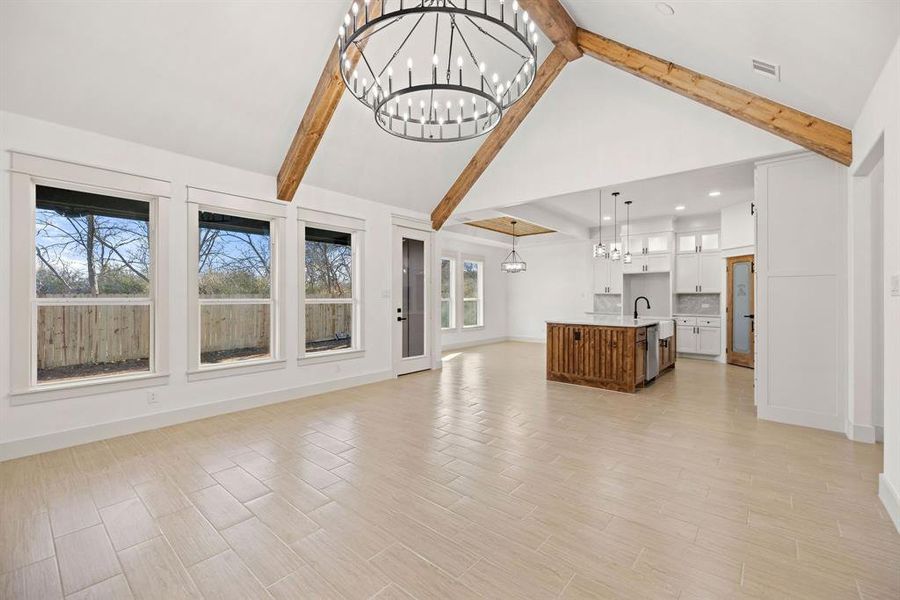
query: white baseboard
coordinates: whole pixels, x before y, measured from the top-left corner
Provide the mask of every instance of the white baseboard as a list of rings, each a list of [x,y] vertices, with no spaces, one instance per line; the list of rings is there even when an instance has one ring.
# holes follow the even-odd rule
[[[896,529],[900,534],[900,494],[891,484],[886,478],[884,473],[879,474],[879,497],[886,509]]]
[[[884,441],[884,428],[881,426],[875,426],[875,430],[876,442],[883,443]]]
[[[516,336],[507,337],[508,341],[520,342],[531,343],[546,343],[546,337],[538,337]]]
[[[760,419],[798,426],[808,427],[847,434],[847,428],[843,420],[835,416],[781,407],[775,407],[757,404],[757,417]]]
[[[870,425],[858,425],[848,422],[847,427],[846,434],[849,439],[853,441],[872,444],[876,442],[877,438],[877,432],[875,427]]]
[[[153,429],[286,401],[389,379],[394,377],[392,370],[375,372],[304,386],[272,391],[254,395],[208,403],[165,412],[148,414],[126,419],[0,443],[0,461],[21,457]]]
[[[449,351],[486,345],[505,342],[509,340],[509,338],[504,336],[477,340],[470,340],[442,345],[441,350],[444,351]]]

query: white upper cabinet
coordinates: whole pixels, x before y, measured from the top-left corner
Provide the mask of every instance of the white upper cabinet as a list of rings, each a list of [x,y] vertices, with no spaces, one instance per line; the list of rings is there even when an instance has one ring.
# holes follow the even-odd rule
[[[593,258],[594,285],[594,294],[622,294],[622,260],[614,261],[608,258]]]
[[[700,252],[714,252],[720,250],[719,235],[719,231],[709,232],[699,234],[700,242]]]
[[[677,249],[678,253],[696,253],[699,246],[697,239],[697,234],[690,233],[688,234],[678,234],[677,239]]]
[[[679,233],[677,237],[677,252],[681,254],[687,253],[716,252],[720,250],[719,231],[700,231],[702,232]]]
[[[633,235],[628,238],[629,242],[628,248],[633,255],[663,254],[670,253],[672,249],[672,234],[667,232],[660,232],[662,233]]]
[[[623,291],[623,264],[621,260],[617,261],[613,261],[609,259],[604,259],[608,264],[609,268],[608,289],[607,293],[616,294],[621,294]]]
[[[699,264],[699,272],[698,287],[700,293],[720,293],[722,288],[721,282],[722,276],[722,271],[721,258],[719,253],[705,253],[698,256]]]
[[[699,262],[696,254],[680,254],[676,256],[675,267],[676,272],[675,281],[675,290],[677,294],[694,293],[698,293],[699,269]]]
[[[676,262],[675,292],[679,294],[700,293],[721,293],[721,258],[719,253],[693,253],[691,254],[677,254]]]
[[[671,249],[670,247],[671,235],[668,234],[647,235],[645,247],[645,253],[650,254],[660,254],[669,253]]]

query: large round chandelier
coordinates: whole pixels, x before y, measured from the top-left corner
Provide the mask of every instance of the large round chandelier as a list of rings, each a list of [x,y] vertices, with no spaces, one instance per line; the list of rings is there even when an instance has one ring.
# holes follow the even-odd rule
[[[397,137],[422,142],[449,142],[471,139],[488,133],[500,122],[506,109],[520,99],[531,86],[536,74],[538,37],[534,23],[516,1],[494,0],[383,0],[381,14],[370,14],[370,0],[359,0],[345,17],[337,35],[341,61],[340,72],[347,89],[353,96],[371,110],[379,127]],[[358,51],[359,62],[353,62]]]

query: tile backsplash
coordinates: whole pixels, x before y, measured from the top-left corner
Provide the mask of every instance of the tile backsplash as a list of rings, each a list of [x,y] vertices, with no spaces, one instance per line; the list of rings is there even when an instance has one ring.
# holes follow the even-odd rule
[[[622,314],[622,299],[621,295],[613,294],[594,294],[594,312],[605,314],[618,315]]]
[[[716,316],[720,316],[720,294],[678,294],[676,300],[674,314],[686,314]]]

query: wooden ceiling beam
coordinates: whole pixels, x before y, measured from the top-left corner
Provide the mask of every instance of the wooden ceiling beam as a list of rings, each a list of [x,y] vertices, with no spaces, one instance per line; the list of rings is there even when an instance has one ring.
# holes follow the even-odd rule
[[[345,87],[340,73],[341,61],[335,38],[335,42],[298,128],[277,176],[277,198],[290,202],[299,186],[310,164],[318,146],[342,97]],[[371,0],[369,6],[370,19],[380,15],[382,8],[382,0]],[[347,51],[347,58],[354,69],[360,58],[360,52],[352,45]],[[358,17],[360,23],[364,18],[362,11]],[[359,44],[364,47],[365,39]]]
[[[543,32],[563,54],[567,60],[571,61],[581,57],[583,53],[577,42],[577,26],[569,14],[558,0],[518,0],[521,7],[528,12],[529,16]]]
[[[625,45],[579,27],[576,34],[577,43],[585,54],[765,130],[849,167],[852,160],[852,134],[848,129],[752,93]]]
[[[504,112],[500,122],[487,137],[441,201],[432,212],[431,216],[433,229],[439,230],[492,161],[568,62],[561,49],[555,48],[540,65],[534,81],[524,96]]]

